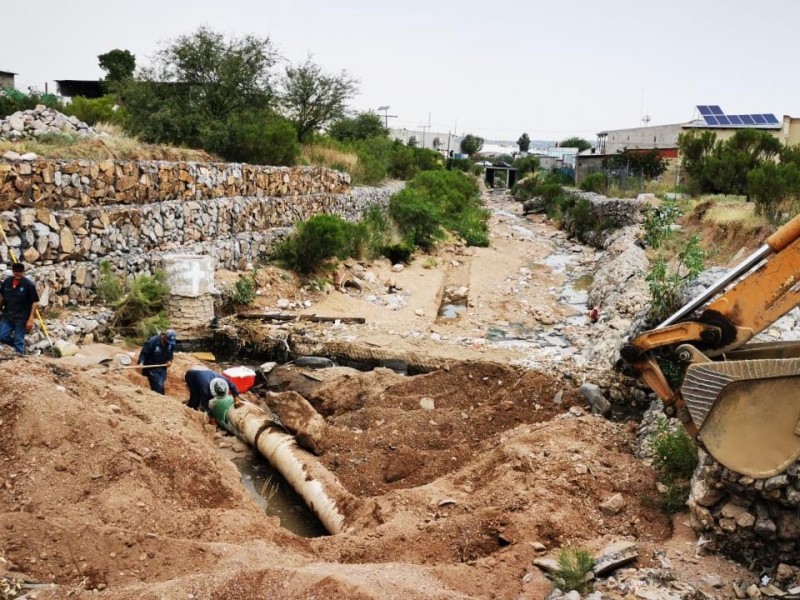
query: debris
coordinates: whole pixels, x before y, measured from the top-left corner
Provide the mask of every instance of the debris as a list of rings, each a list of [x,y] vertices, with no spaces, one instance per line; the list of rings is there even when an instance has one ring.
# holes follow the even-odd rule
[[[626,564],[630,563],[638,558],[638,548],[636,543],[625,541],[617,541],[608,545],[599,552],[595,557],[595,564],[593,570],[595,576],[600,576],[613,571]]]
[[[593,413],[603,415],[607,414],[611,407],[610,403],[604,396],[597,385],[590,383],[584,383],[580,388],[581,393],[587,401],[591,408]]]
[[[618,493],[611,496],[601,503],[599,507],[604,514],[611,515],[617,515],[626,507],[626,503],[623,497],[620,493]]]
[[[420,405],[422,409],[427,410],[434,410],[435,408],[435,404],[433,399],[427,397],[423,397],[420,401]]]

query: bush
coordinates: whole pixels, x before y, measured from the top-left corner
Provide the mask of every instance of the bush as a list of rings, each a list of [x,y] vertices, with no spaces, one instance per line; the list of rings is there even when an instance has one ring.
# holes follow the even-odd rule
[[[273,165],[286,166],[295,164],[300,151],[294,126],[286,119],[268,111],[249,111],[233,114],[224,122],[214,123],[202,130],[201,141],[203,149],[219,155],[227,161],[240,162],[261,165]]]
[[[390,199],[389,213],[401,231],[411,243],[424,249],[430,249],[441,234],[441,228],[443,216],[439,207],[433,203],[423,191],[407,187],[396,194]]]
[[[554,581],[557,587],[565,592],[574,590],[582,594],[590,591],[591,587],[590,575],[594,567],[594,560],[592,556],[588,551],[581,549],[577,549],[565,548],[560,552],[557,560],[558,564],[558,569],[555,574]]]
[[[664,241],[672,235],[672,226],[681,214],[680,210],[675,203],[666,202],[658,207],[648,207],[645,211],[644,215],[645,219],[643,225],[647,242],[653,249],[658,249]]]
[[[124,296],[114,306],[114,314],[110,324],[113,329],[125,336],[132,336],[136,342],[141,342],[149,335],[154,335],[157,331],[168,327],[168,322],[162,311],[169,292],[163,272],[157,270],[153,275],[141,274],[134,278]]]
[[[9,115],[19,111],[30,110],[41,104],[58,110],[62,110],[63,106],[58,98],[52,94],[41,93],[33,91],[28,94],[24,93],[12,88],[0,89],[0,118],[4,118]]]
[[[649,444],[654,454],[653,466],[664,478],[670,481],[690,479],[698,462],[698,453],[696,445],[682,426],[675,429],[670,429],[665,419],[661,418],[655,435]]]
[[[382,248],[382,255],[389,259],[392,264],[403,263],[409,263],[414,250],[414,246],[407,242],[402,242],[395,244],[388,244]]]
[[[649,320],[654,322],[663,320],[680,307],[680,289],[682,285],[694,279],[704,268],[705,253],[700,246],[698,236],[693,236],[687,243],[683,250],[678,256],[678,264],[675,270],[670,270],[667,261],[662,257],[656,258],[652,263],[651,270],[646,277],[651,296]]]
[[[102,301],[108,304],[113,304],[119,301],[123,293],[123,282],[121,278],[113,272],[113,267],[109,261],[105,260],[100,263],[100,270],[98,282],[96,289],[99,297]]]
[[[461,171],[466,173],[470,173],[473,167],[473,163],[470,159],[466,158],[448,158],[444,167],[448,170],[456,170]]]
[[[297,225],[295,232],[283,240],[276,249],[274,256],[288,268],[300,273],[307,274],[313,273],[321,269],[330,258],[345,258],[353,253],[356,242],[355,225],[344,220],[337,216],[321,214],[313,216]]]
[[[63,112],[68,115],[74,116],[80,120],[92,126],[100,122],[120,124],[124,123],[124,111],[119,106],[115,111],[116,101],[116,97],[107,95],[100,98],[94,99],[85,98],[80,96],[73,98],[71,102],[63,108]]]
[[[248,275],[244,275],[239,277],[234,287],[231,299],[236,305],[248,305],[252,303],[256,296],[256,283],[254,278]]]
[[[513,165],[517,170],[517,175],[519,179],[523,178],[530,173],[536,173],[539,169],[540,165],[540,161],[538,157],[531,155],[524,157],[520,157],[513,161]]]
[[[587,176],[580,184],[580,189],[584,191],[597,193],[600,194],[605,194],[608,188],[608,178],[606,174],[602,172],[596,172]]]

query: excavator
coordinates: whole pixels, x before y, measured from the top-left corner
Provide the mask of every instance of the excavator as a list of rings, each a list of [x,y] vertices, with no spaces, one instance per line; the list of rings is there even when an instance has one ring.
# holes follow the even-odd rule
[[[800,304],[800,218],[799,214],[767,238],[764,244],[706,290],[653,329],[640,334],[622,346],[620,354],[639,378],[662,399],[667,415],[679,417],[688,432],[722,465],[735,472],[755,478],[766,478],[779,474],[800,457],[800,342],[751,343],[752,338]],[[679,387],[674,390],[656,359],[665,355],[681,363],[681,375]]]

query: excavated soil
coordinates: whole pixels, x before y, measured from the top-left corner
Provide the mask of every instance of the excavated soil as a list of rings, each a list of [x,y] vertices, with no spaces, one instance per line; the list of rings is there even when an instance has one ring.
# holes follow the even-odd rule
[[[692,534],[680,521],[677,536],[669,519],[645,501],[658,494],[654,472],[633,456],[635,424],[611,422],[588,413],[574,383],[554,368],[523,370],[503,364],[524,354],[524,349],[510,348],[491,353],[493,362],[459,362],[425,375],[405,377],[383,369],[363,373],[339,367],[287,378],[327,420],[319,459],[360,502],[349,533],[308,539],[281,529],[278,517],[268,517],[245,490],[229,454],[249,452],[236,438],[224,437],[200,413],[187,409],[183,373],[200,362],[189,354],[178,354],[169,374],[166,397],[151,393],[140,373],[97,366],[98,359],[120,350],[98,347],[75,359],[24,358],[0,362],[0,378],[7,389],[0,399],[0,573],[40,585],[25,596],[42,600],[61,598],[244,600],[267,598],[349,598],[358,599],[545,598],[553,585],[531,561],[569,546],[596,551],[612,541],[629,540],[639,543],[639,567],[653,566],[655,553],[671,559],[678,578],[698,586],[707,573],[719,574],[727,586],[717,590],[705,585],[708,598],[731,598],[730,581],[750,577],[744,569],[715,557],[698,556]],[[493,218],[493,248],[472,252],[471,308],[457,325],[435,320],[444,273],[419,266],[394,276],[387,265],[379,278],[394,277],[413,293],[408,304],[393,312],[336,292],[318,304],[319,314],[367,314],[376,324],[359,332],[377,347],[431,352],[451,359],[486,358],[485,348],[397,334],[414,330],[444,335],[455,329],[482,337],[487,322],[551,318],[561,309],[554,301],[561,275],[544,273],[540,284],[521,288],[508,276],[546,255],[554,233],[540,220],[529,225],[539,238],[508,233],[516,222],[501,213]],[[277,298],[306,299],[299,283],[270,270],[262,272],[262,306],[271,307]],[[616,511],[601,510],[602,503],[618,493],[623,501]],[[462,250],[450,250],[444,261],[464,261]],[[634,597],[619,591],[608,598]]]

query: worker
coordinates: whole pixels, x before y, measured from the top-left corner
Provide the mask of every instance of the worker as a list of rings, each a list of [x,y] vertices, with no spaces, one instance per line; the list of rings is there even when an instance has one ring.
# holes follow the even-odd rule
[[[229,394],[235,399],[239,397],[239,391],[233,382],[223,375],[206,368],[193,368],[186,372],[185,379],[190,395],[188,406],[195,410],[200,410],[212,415],[212,410],[210,403],[212,399],[222,399]]]
[[[172,364],[177,337],[175,330],[169,329],[164,332],[151,337],[143,346],[138,359],[138,365],[144,365],[143,374],[147,377],[151,390],[161,394],[165,394],[165,386],[167,375],[167,368]]]
[[[0,320],[0,342],[12,346],[18,354],[25,355],[25,334],[32,330],[39,299],[34,283],[28,278],[24,276],[25,268],[22,263],[17,262],[12,265],[12,276],[5,279],[0,286],[0,307],[2,307],[2,316]]]

